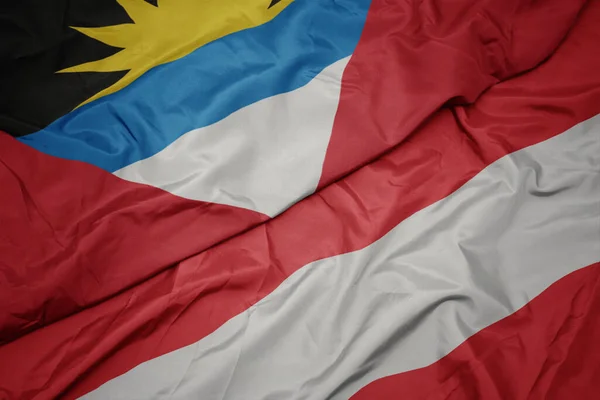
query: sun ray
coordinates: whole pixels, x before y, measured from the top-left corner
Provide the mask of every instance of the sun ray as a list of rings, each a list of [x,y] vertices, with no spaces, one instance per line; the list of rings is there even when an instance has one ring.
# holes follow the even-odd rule
[[[113,72],[129,70],[131,69],[131,56],[128,49],[124,49],[116,53],[103,59],[98,60],[70,67],[69,67],[56,72],[60,73],[89,72]]]
[[[158,8],[142,0],[116,0],[124,9],[135,23],[93,28],[72,27],[83,34],[106,44],[123,50],[106,58],[63,69],[59,73],[105,72],[130,71],[111,86],[99,92],[79,105],[79,106],[122,89],[153,67],[173,61],[186,55],[205,44],[230,34],[266,23],[275,17],[294,0],[159,0]]]
[[[116,0],[125,10],[128,14],[131,19],[136,23],[140,21],[146,16],[153,13],[159,9],[143,0]]]
[[[140,33],[138,27],[134,24],[123,24],[119,25],[93,28],[73,27],[72,28],[87,36],[113,47],[122,48],[126,48],[131,46],[138,42],[140,38]]]

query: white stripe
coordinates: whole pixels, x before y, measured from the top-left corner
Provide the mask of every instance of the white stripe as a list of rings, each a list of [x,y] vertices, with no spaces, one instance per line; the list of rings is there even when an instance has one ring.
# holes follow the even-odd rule
[[[274,216],[314,191],[319,180],[339,100],[342,74],[350,58],[345,58],[329,66],[304,86],[294,91],[268,98],[241,109],[213,125],[188,132],[159,153],[116,171],[116,175],[126,180],[155,186],[185,198],[238,206]]]
[[[517,310],[558,279],[573,271],[600,260],[600,121],[597,117],[557,137],[505,157],[487,168],[453,194],[408,218],[381,239],[364,249],[311,263],[290,277],[271,294],[245,312],[233,318],[212,334],[197,343],[152,360],[107,383],[89,395],[89,399],[261,399],[345,399],[369,382],[381,377],[429,365],[447,354],[471,335]]]

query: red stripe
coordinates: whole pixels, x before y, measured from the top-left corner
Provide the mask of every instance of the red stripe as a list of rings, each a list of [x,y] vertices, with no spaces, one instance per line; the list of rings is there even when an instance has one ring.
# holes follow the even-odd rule
[[[264,221],[267,217],[254,212],[229,206],[197,202],[177,197],[156,188],[124,181],[98,168],[83,163],[59,159],[40,153],[0,132],[0,185],[2,192],[0,212],[0,319],[0,343],[11,340],[30,330],[45,325],[98,302],[146,279],[179,261],[249,227]]]
[[[39,330],[0,348],[0,359],[19,360],[9,366],[0,363],[0,387],[23,398],[52,398],[62,393],[68,398],[82,394],[144,361],[198,340],[215,330],[223,323],[272,291],[285,278],[308,262],[363,247],[377,239],[409,215],[449,194],[498,157],[548,138],[597,113],[600,108],[600,56],[594,50],[600,38],[600,2],[592,3],[568,40],[547,63],[533,72],[496,86],[473,106],[443,110],[383,158],[300,203],[281,216],[248,232],[198,255],[103,303]],[[371,12],[367,24],[377,23],[379,12]],[[339,108],[347,107],[351,98],[345,98]],[[382,125],[381,129],[395,130],[396,126]]]
[[[352,400],[392,399],[399,398],[440,400],[481,399],[491,400],[510,399],[597,399],[600,392],[600,313],[600,264],[595,264],[566,276],[554,284],[520,310],[477,333],[439,361],[427,367],[383,378],[368,385],[353,396]]]
[[[471,103],[485,90],[496,83],[534,67],[551,54],[575,21],[586,0],[549,0],[541,2],[516,0],[452,1],[404,1],[374,0],[371,13],[351,62],[345,70],[341,95],[343,106],[339,108],[324,165],[319,187],[322,187],[374,159],[393,146],[405,140],[426,119],[445,103]]]

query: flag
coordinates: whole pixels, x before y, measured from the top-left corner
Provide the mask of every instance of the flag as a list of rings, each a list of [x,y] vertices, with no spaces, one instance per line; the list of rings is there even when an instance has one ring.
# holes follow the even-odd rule
[[[595,398],[598,388],[598,335],[600,238],[600,57],[595,49],[600,39],[600,1],[457,0],[452,2],[384,0],[204,0],[92,0],[48,2],[29,0],[3,5],[3,58],[0,133],[0,305],[0,394],[5,398],[176,399],[456,399]]]

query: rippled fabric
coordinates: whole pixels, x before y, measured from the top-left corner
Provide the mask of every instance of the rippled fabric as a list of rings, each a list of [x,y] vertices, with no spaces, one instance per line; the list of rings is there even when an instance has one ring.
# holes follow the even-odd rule
[[[8,306],[0,313],[2,339],[15,338],[32,329],[48,324],[110,297],[159,273],[225,239],[257,225],[266,216],[222,207],[184,202],[161,191],[148,191],[147,187],[123,182],[88,165],[73,163],[30,151],[6,139],[2,145],[4,169],[3,182],[6,194],[0,214],[4,240],[0,258],[7,279],[0,289],[0,296]],[[370,145],[380,142],[369,135],[384,133],[392,138],[386,146],[390,148],[408,135],[423,136],[413,129],[413,117],[424,110],[421,121],[434,110],[426,100],[438,96],[436,85],[460,83],[459,93],[469,89],[469,80],[455,79],[460,68],[439,68],[437,45],[405,54],[397,46],[383,51],[380,46],[396,36],[397,25],[390,22],[381,25],[386,10],[406,7],[408,3],[380,1],[372,4],[357,51],[351,58],[343,78],[342,93],[320,183],[331,172],[346,170],[342,164],[332,169],[327,159],[333,154],[346,154],[350,160],[356,145],[372,155]],[[593,103],[581,105],[577,97],[563,95],[595,87],[597,60],[583,45],[577,45],[551,70],[541,66],[542,76],[530,78],[530,83],[509,85],[507,97],[534,105],[519,110],[518,122],[528,128],[519,143],[525,145],[540,140],[529,117],[536,107],[555,107],[564,101],[572,116],[554,127],[551,119],[535,120],[544,127],[557,133],[592,115]],[[553,17],[547,20],[534,19],[546,30],[551,26],[561,32],[573,21],[573,14],[580,6],[574,2],[561,2],[561,12],[548,13],[546,4],[540,10],[540,15]],[[463,52],[451,51],[449,57],[464,60],[467,51],[478,54],[490,44],[477,39],[489,25],[476,24],[460,33]],[[361,14],[323,1],[309,6],[291,5],[269,24],[288,14],[303,16],[305,7],[323,7],[343,13],[325,25],[355,23]],[[478,144],[477,156],[461,161],[473,172],[480,167],[478,156],[490,161],[511,149],[494,137],[492,148]],[[480,4],[499,18],[521,12],[519,8],[502,8],[503,2],[488,1]],[[548,41],[544,47],[538,41],[528,42],[529,34],[521,37],[540,58],[542,49],[550,51],[559,33],[544,36]],[[445,14],[451,26],[470,25],[473,14],[461,13],[457,3],[457,12]],[[108,132],[128,132],[127,125],[120,122],[120,111],[116,109],[103,123],[110,121]],[[321,42],[307,29],[300,36],[323,54],[337,54],[337,48],[321,49]],[[125,107],[136,109],[149,98],[135,95],[136,82],[126,88],[129,101]],[[428,162],[453,171],[456,163],[447,155],[426,158]],[[83,107],[71,117],[75,124],[83,110],[107,107],[109,96]],[[86,143],[97,143],[92,133],[97,127],[84,124],[79,132]],[[498,116],[514,116],[514,111],[505,112],[506,102],[499,97],[492,109]],[[419,22],[433,11],[415,3],[411,13]],[[413,164],[431,150],[420,150],[402,167],[419,175]],[[385,62],[395,69],[382,75],[371,68],[370,61]],[[166,111],[176,109],[177,102],[161,93],[159,98]],[[501,122],[494,130],[480,130],[482,135],[502,136],[506,134]],[[376,121],[376,127],[363,127],[363,110],[372,110],[369,121]],[[255,160],[268,164],[281,154],[276,150]],[[146,125],[153,113],[141,112],[134,124]],[[258,194],[266,199],[275,188],[265,184]],[[311,65],[312,58],[306,55],[291,66]],[[555,87],[556,93],[540,94],[536,92],[540,86]],[[232,194],[246,197],[248,205],[256,202],[250,191]],[[310,29],[326,29],[321,19],[314,19]],[[336,235],[347,235],[344,229],[338,229],[325,242],[337,241]],[[588,29],[580,37],[593,41],[596,31]],[[252,34],[250,30],[222,40],[241,40],[242,34]],[[237,101],[238,97],[223,93],[222,101]],[[457,187],[453,180],[441,193],[446,194]],[[362,93],[378,102],[365,105]],[[461,109],[456,108],[457,119],[466,124]],[[298,200],[291,196],[277,211]],[[478,81],[472,80],[474,91],[483,90]],[[425,66],[436,73],[421,77]],[[103,139],[96,145],[102,154],[103,143],[114,143]],[[437,133],[431,140],[439,142],[446,135]],[[358,143],[353,137],[354,132],[365,136]],[[576,57],[582,61],[578,65],[565,57]],[[438,43],[434,33],[426,43]],[[524,10],[535,15],[534,4]],[[36,282],[33,296],[29,288],[30,282]],[[338,32],[347,39],[351,37],[343,29]],[[173,132],[167,125],[160,134]],[[237,64],[227,64],[227,68],[242,67]],[[337,141],[338,134],[346,138],[343,142]],[[214,42],[213,47],[222,48],[223,44]],[[525,68],[531,64],[514,62]],[[69,151],[69,146],[61,146],[62,151]],[[344,120],[353,121],[349,128]],[[268,24],[254,29],[267,29]],[[176,68],[170,64],[160,68]],[[343,110],[356,110],[350,114]]]
[[[375,0],[360,42],[345,73],[339,111],[335,124],[320,183],[321,187],[341,177],[410,137],[418,126],[443,104],[470,104],[492,85],[535,67],[551,55],[577,21],[578,16],[586,0],[566,1],[561,0],[539,1],[520,0],[448,1],[401,1]]]
[[[600,332],[600,322],[597,317],[600,307],[600,264],[598,263],[577,271],[559,280],[512,315],[478,332],[442,359],[426,367],[376,380],[351,397],[352,400],[394,399],[399,392],[412,399],[431,398],[450,400],[497,399],[594,399],[600,391],[600,383],[598,379],[598,360],[595,356],[599,350],[597,337]]]
[[[0,180],[2,184],[0,215],[0,329],[0,345],[10,341],[106,299],[163,271],[177,262],[210,247],[266,220],[268,216],[245,209],[184,199],[147,185],[131,184],[88,164],[52,158],[36,151],[0,132]]]
[[[95,399],[158,399],[168,395],[172,399],[202,398],[208,400],[253,399],[347,399],[362,386],[382,376],[423,367],[439,359],[482,328],[518,310],[552,283],[571,272],[600,261],[600,176],[597,166],[600,159],[600,116],[554,138],[506,156],[489,166],[450,196],[412,215],[380,239],[364,249],[315,262],[301,268],[258,303],[234,317],[213,333],[197,343],[149,361],[104,385],[84,398]]]
[[[270,293],[287,277],[308,263],[334,255],[361,249],[379,238],[407,217],[450,194],[498,157],[550,138],[597,113],[600,102],[600,58],[588,49],[597,43],[598,27],[595,23],[600,7],[589,7],[565,42],[548,62],[535,70],[516,79],[499,84],[483,95],[474,105],[442,110],[410,138],[384,157],[299,203],[281,216],[185,261],[107,300],[1,347],[0,356],[7,359],[20,359],[17,363],[0,370],[0,386],[9,394],[26,393],[24,397],[53,398],[62,392],[68,399],[84,394],[141,363],[198,341],[217,329],[224,323]],[[27,358],[19,356],[27,349]]]
[[[351,54],[360,38],[370,0],[315,1],[296,0],[271,21],[263,25],[227,36],[203,46],[179,60],[154,68],[120,91],[78,109],[38,132],[19,138],[24,143],[50,155],[90,163],[111,172],[158,152],[186,132],[214,123],[236,110],[267,97],[292,90],[304,85],[327,66]]]
[[[440,2],[379,1],[372,3],[364,32],[342,83],[342,94],[327,155],[335,154],[340,163],[325,161],[320,190],[268,222],[265,215],[181,199],[165,191],[120,179],[94,166],[48,156],[4,135],[0,144],[0,178],[4,192],[0,212],[0,293],[1,331],[10,342],[0,345],[0,359],[17,361],[0,364],[0,393],[9,398],[72,398],[84,395],[137,367],[200,341],[209,340],[220,328],[278,290],[279,286],[306,265],[366,248],[412,216],[455,193],[488,166],[508,154],[550,139],[600,112],[600,56],[594,50],[600,38],[600,3],[592,1],[577,15],[581,2],[480,2],[497,16],[491,20],[481,8],[470,9],[471,2],[454,2],[453,12],[440,12]],[[593,228],[595,213],[580,216],[580,204],[594,210],[594,197],[586,197],[592,180],[560,180],[535,193],[546,175],[532,160],[525,179],[528,196],[506,195],[507,202],[471,220],[473,225],[495,219],[499,225],[508,222],[493,213],[498,209],[520,212],[520,201],[533,196],[537,205],[528,207],[527,221],[538,221],[517,232],[550,245],[569,245],[569,237],[544,242],[543,227],[550,226],[576,231],[563,222],[572,215]],[[489,254],[503,261],[508,255],[478,244],[468,247],[461,265],[481,271],[485,278],[474,283],[486,288],[504,288],[470,254]],[[373,370],[372,378],[380,377],[374,364],[346,375],[346,381],[324,391],[344,397],[369,381],[359,377]],[[598,166],[592,142],[568,154],[568,160]],[[393,24],[395,7],[408,7],[413,24]],[[428,48],[391,46],[417,36],[424,31]],[[595,249],[592,245],[579,252],[569,247],[548,262],[582,256]],[[425,26],[448,27],[446,39],[456,39],[465,46],[452,46]],[[391,293],[400,285],[391,278],[375,282],[379,291]],[[424,305],[432,313],[456,304],[445,300]],[[308,397],[316,383],[308,372],[302,390]],[[401,349],[403,336],[391,335],[386,346]],[[262,362],[263,347],[243,348]],[[504,19],[514,21],[513,37],[502,29]],[[430,234],[455,216],[441,211],[448,219],[434,222]],[[581,202],[561,201],[569,194],[585,195]],[[419,325],[400,323],[396,331],[416,330]],[[334,343],[340,332],[329,324],[333,336],[320,339]],[[455,253],[458,241],[448,239],[446,251]],[[313,297],[311,292],[299,306],[301,315]],[[441,332],[437,345],[457,338]],[[522,291],[520,299],[526,301],[543,287],[534,292]],[[184,371],[172,369],[161,372],[185,377]],[[592,230],[580,242],[584,245],[595,238]],[[496,200],[491,188],[479,196]],[[377,349],[360,353],[367,357],[378,357]],[[567,173],[571,178],[584,171],[577,167]],[[516,173],[516,166],[507,164],[505,174]],[[515,189],[498,184],[498,194]],[[524,301],[511,303],[507,313],[515,310]],[[384,365],[385,375],[400,372]],[[567,211],[557,215],[550,203]],[[341,310],[326,302],[322,309]],[[238,381],[231,390],[252,382]],[[502,50],[488,52],[500,41]],[[575,268],[566,261],[557,268]],[[336,295],[335,285],[324,289]],[[360,273],[352,283],[362,284]],[[497,25],[493,36],[484,34]],[[419,248],[426,259],[433,255]],[[531,284],[525,276],[518,283]],[[216,345],[208,351],[222,351]],[[452,349],[448,345],[439,357]]]
[[[188,132],[157,154],[116,171],[115,175],[130,181],[151,185],[185,198],[241,207],[265,214],[273,217],[313,192],[318,184],[340,96],[341,78],[350,58],[344,58],[328,66],[304,86],[296,90],[262,100],[238,111],[210,126]]]

